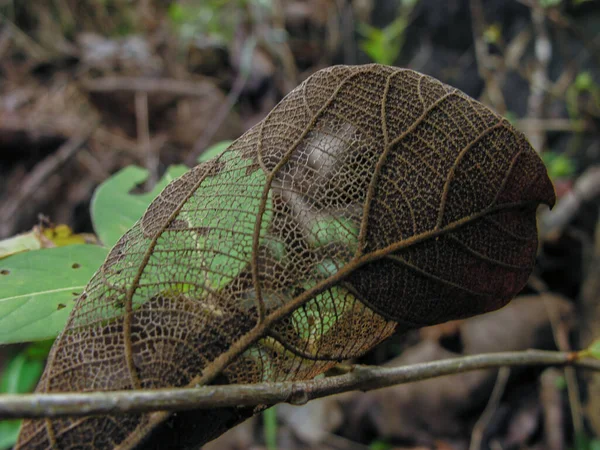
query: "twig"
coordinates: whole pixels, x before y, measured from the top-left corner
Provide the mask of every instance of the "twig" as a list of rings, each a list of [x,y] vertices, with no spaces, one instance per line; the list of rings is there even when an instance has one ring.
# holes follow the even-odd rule
[[[473,38],[475,46],[475,54],[479,73],[484,82],[490,101],[497,112],[503,115],[506,113],[506,105],[498,80],[493,62],[488,52],[486,43],[483,36],[485,29],[485,19],[481,0],[470,0],[470,7],[472,23]]]
[[[26,33],[21,30],[17,25],[0,13],[0,23],[4,23],[7,28],[9,29],[13,36],[14,41],[29,53],[30,56],[37,61],[43,61],[49,59],[51,56],[50,52],[39,44]]]
[[[573,119],[563,119],[559,118],[553,119],[544,119],[528,117],[516,121],[516,127],[527,134],[531,134],[535,132],[545,131],[562,132],[560,131],[578,133],[587,131],[591,132],[594,129],[590,126],[589,122],[581,119],[571,120]]]
[[[502,367],[498,372],[495,384],[486,407],[474,426],[472,432],[469,450],[481,450],[484,434],[484,433],[494,413],[497,409],[509,378],[510,374],[510,368],[506,367]]]
[[[540,393],[544,422],[544,426],[545,444],[548,450],[560,450],[564,448],[564,434],[563,427],[562,396],[557,386],[557,381],[561,375],[560,371],[556,369],[548,369],[541,375],[541,386]]]
[[[29,198],[39,190],[42,185],[50,176],[70,159],[87,141],[97,127],[98,123],[95,119],[79,133],[73,136],[68,140],[55,152],[48,156],[35,166],[35,167],[23,182],[20,188],[12,199],[4,204],[4,208],[0,208],[0,221],[3,225],[0,228],[0,235],[9,233],[12,222],[9,218],[14,217],[19,209]]]
[[[571,191],[565,195],[551,211],[547,211],[542,217],[540,234],[546,239],[551,239],[558,236],[575,215],[579,209],[582,203],[591,200],[600,194],[600,165],[596,165],[588,168],[576,181]]]
[[[204,97],[217,89],[213,84],[207,81],[188,81],[165,78],[114,77],[106,77],[102,78],[82,81],[82,85],[84,89],[90,92],[100,93],[120,91],[133,92],[144,92],[150,94],[164,93],[182,96],[199,97]]]
[[[145,92],[136,92],[135,97],[136,129],[136,133],[138,141],[138,149],[141,154],[145,156],[145,165],[149,172],[149,176],[146,182],[147,187],[150,188],[154,186],[158,179],[158,172],[160,147],[152,148],[150,140],[149,118],[148,109],[148,94]]]
[[[0,396],[0,419],[58,417],[134,413],[154,411],[177,411],[195,409],[208,409],[230,406],[272,405],[281,402],[304,404],[310,400],[352,390],[366,391],[430,378],[476,370],[513,366],[558,366],[571,365],[600,372],[600,361],[581,358],[577,352],[557,352],[537,350],[515,352],[503,352],[468,356],[398,367],[383,367],[355,366],[354,370],[344,375],[307,381],[291,382],[259,383],[251,385],[202,386],[195,388],[186,388],[100,392],[6,395]]]
[[[575,370],[573,367],[565,367],[564,372],[573,426],[576,436],[581,436],[583,432],[583,416],[580,397],[580,391]],[[550,306],[547,296],[542,296],[551,326],[554,340],[557,348],[561,351],[566,352],[570,351],[569,337],[566,329],[558,311]]]
[[[248,80],[248,75],[243,72],[240,72],[235,79],[232,87],[225,101],[217,111],[209,126],[197,140],[194,145],[185,162],[189,166],[196,166],[198,156],[204,151],[215,135],[227,117],[227,116],[237,102]]]
[[[535,56],[536,60],[532,78],[533,82],[530,88],[530,95],[528,101],[528,118],[540,119],[544,117],[544,113],[546,101],[546,93],[548,82],[548,77],[547,73],[552,54],[552,45],[548,35],[545,19],[545,12],[543,7],[536,2],[531,9],[531,14],[533,25],[535,32]],[[533,148],[539,153],[543,151],[546,141],[546,135],[543,129],[530,129],[527,134]]]

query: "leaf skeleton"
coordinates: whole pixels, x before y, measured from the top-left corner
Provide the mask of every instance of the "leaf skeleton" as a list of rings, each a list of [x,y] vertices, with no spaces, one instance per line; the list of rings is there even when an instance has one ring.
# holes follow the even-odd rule
[[[335,66],[317,72],[288,94],[263,120],[230,145],[220,156],[201,164],[169,184],[149,207],[141,219],[120,239],[80,296],[65,328],[54,345],[36,392],[101,391],[311,379],[340,362],[360,356],[395,332],[479,314],[502,307],[522,289],[532,269],[537,249],[536,210],[539,204],[553,205],[556,196],[543,164],[524,136],[505,119],[455,88],[415,71],[373,64],[361,66]],[[195,449],[268,406],[247,407],[24,421],[17,449]]]

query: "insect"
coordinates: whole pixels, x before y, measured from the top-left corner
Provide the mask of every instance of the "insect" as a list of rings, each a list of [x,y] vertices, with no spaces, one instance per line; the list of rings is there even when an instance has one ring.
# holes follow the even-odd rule
[[[86,288],[52,350],[37,392],[117,390],[310,379],[341,361],[359,356],[395,332],[487,312],[503,306],[523,287],[533,266],[537,247],[536,208],[541,203],[554,204],[554,190],[541,161],[522,134],[493,111],[450,86],[413,71],[378,65],[332,67],[315,73],[278,104],[265,119],[233,143],[221,156],[198,166],[167,186],[138,222],[121,238]],[[263,406],[212,410],[25,421],[17,449],[194,449],[260,410]]]

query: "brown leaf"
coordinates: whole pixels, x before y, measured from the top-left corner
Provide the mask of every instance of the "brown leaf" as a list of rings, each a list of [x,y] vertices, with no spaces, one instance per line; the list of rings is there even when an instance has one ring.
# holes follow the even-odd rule
[[[526,140],[509,122],[454,88],[414,71],[377,65],[333,67],[316,73],[291,93],[259,124],[247,132],[217,159],[202,164],[168,186],[152,204],[141,220],[121,238],[78,302],[62,335],[55,343],[37,392],[143,389],[216,383],[241,383],[309,379],[325,371],[339,360],[359,356],[393,333],[396,326],[407,329],[487,312],[506,304],[523,286],[533,265],[537,247],[536,210],[539,203],[554,204],[554,191],[541,161]],[[25,422],[17,448],[33,448],[196,448],[262,408],[258,407],[106,417]]]

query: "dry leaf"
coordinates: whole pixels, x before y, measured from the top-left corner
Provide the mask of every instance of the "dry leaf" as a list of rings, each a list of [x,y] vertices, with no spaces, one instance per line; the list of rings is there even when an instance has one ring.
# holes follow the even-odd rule
[[[65,329],[54,345],[37,392],[145,389],[213,383],[241,383],[309,379],[333,366],[338,360],[358,357],[394,332],[395,328],[407,329],[487,312],[503,306],[524,286],[534,263],[537,246],[536,209],[540,203],[554,204],[554,191],[543,164],[524,137],[508,121],[454,88],[414,71],[377,65],[334,67],[318,72],[288,95],[265,119],[232,144],[220,157],[198,166],[168,186],[151,205],[141,220],[121,238],[79,299]],[[196,448],[262,408],[258,407],[99,417],[25,422],[17,449]]]

